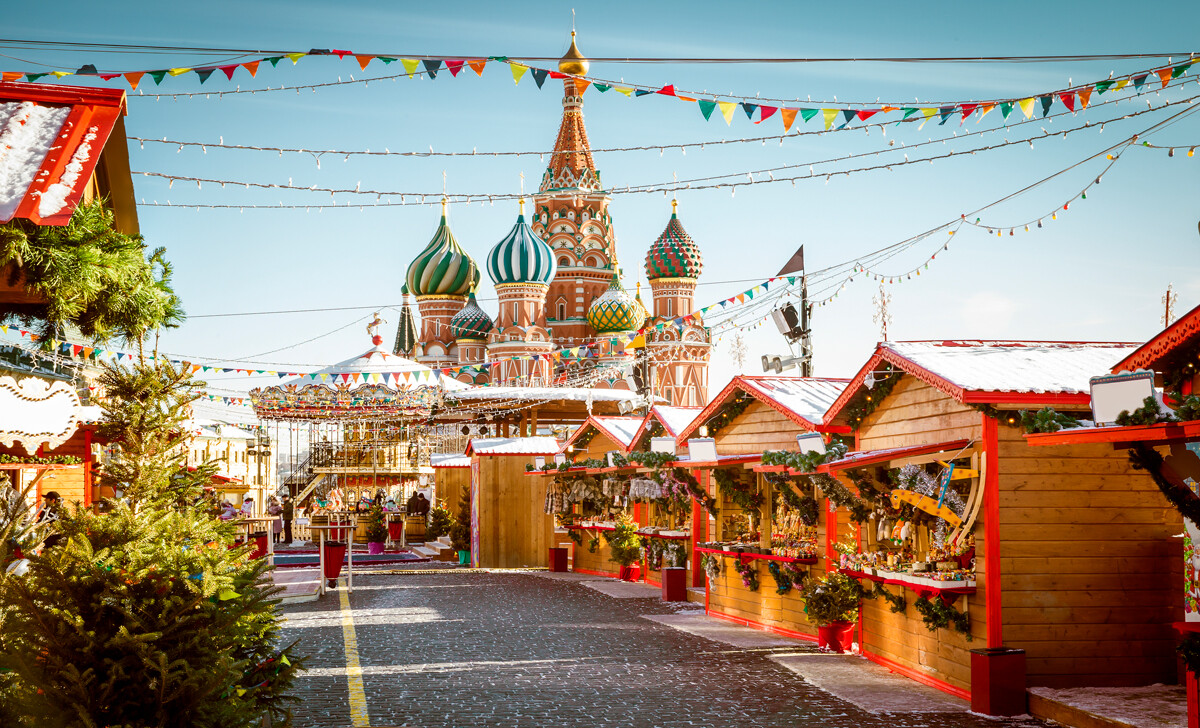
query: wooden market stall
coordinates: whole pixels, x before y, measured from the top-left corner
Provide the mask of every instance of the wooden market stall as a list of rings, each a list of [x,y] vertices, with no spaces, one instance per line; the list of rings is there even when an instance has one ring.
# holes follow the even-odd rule
[[[1178,611],[1179,591],[1164,576],[1180,570],[1171,539],[1180,522],[1147,475],[1131,468],[1125,455],[1097,445],[1032,448],[1021,435],[1020,411],[1050,407],[1084,416],[1089,408],[1089,377],[1104,372],[1134,349],[1131,345],[1106,343],[940,341],[936,342],[883,342],[826,415],[825,423],[854,427],[855,452],[818,469],[845,485],[870,513],[861,525],[852,523],[846,508],[838,508],[838,529],[844,545],[836,559],[843,570],[891,596],[862,603],[858,639],[867,658],[952,694],[967,697],[997,671],[987,663],[1014,655],[1002,648],[1025,650],[1021,685],[1066,686],[1140,684],[1173,678],[1170,625]]]
[[[716,515],[702,520],[704,533],[697,535],[697,577],[708,568],[706,611],[713,616],[806,639],[815,639],[817,630],[804,616],[804,605],[790,589],[780,594],[772,577],[776,569],[787,581],[800,581],[807,573],[825,571],[826,522],[819,518],[815,500],[811,512],[797,507],[764,474],[753,471],[768,451],[797,450],[797,437],[815,433],[826,436],[850,431],[846,426],[826,426],[822,420],[827,409],[843,391],[848,380],[773,376],[736,376],[678,435],[680,445],[690,443],[688,461],[706,491],[716,499]],[[717,457],[707,460],[698,443],[710,437]],[[745,583],[752,573],[758,587]],[[813,495],[792,491],[799,497]]]
[[[544,513],[545,491],[542,479],[525,477],[525,465],[532,464],[535,457],[552,457],[561,447],[554,437],[535,437],[499,438],[474,438],[467,443],[466,454],[470,459],[472,525],[471,534],[472,565],[476,567],[499,568],[547,567],[549,548],[555,544],[553,517]]]
[[[457,518],[463,493],[469,494],[471,482],[471,459],[468,455],[435,453],[430,456],[430,465],[434,471],[434,503],[442,503]]]

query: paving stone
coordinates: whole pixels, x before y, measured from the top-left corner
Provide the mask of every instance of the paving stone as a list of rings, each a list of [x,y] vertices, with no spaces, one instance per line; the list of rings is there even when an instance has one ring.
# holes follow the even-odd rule
[[[612,598],[581,583],[518,572],[451,571],[415,574],[395,573],[356,575],[356,590],[348,596],[355,624],[370,726],[482,727],[599,726],[750,728],[812,726],[816,728],[992,728],[1043,725],[1034,721],[991,721],[964,712],[887,714],[870,713],[817,687],[771,659],[780,647],[740,649],[642,617],[680,614],[679,606],[653,598]],[[311,671],[296,680],[296,728],[350,726],[350,711],[338,595],[330,594],[319,602],[286,606],[285,639],[297,639]],[[804,643],[789,646],[788,653],[816,652]]]

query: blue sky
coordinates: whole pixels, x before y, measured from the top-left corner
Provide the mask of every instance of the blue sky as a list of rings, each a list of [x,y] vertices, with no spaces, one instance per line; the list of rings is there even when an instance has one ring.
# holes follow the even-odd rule
[[[965,229],[919,278],[892,287],[892,339],[1144,340],[1161,328],[1161,295],[1170,281],[1179,292],[1179,313],[1200,303],[1196,198],[1200,156],[1132,148],[1083,200],[1034,233],[997,237]],[[313,212],[139,208],[142,231],[152,245],[166,245],[187,310],[196,317],[161,338],[164,350],[191,358],[263,362],[255,368],[303,368],[345,359],[365,348],[366,309],[269,316],[208,316],[236,312],[396,304],[407,264],[431,237],[439,215],[432,205]],[[576,4],[580,48],[590,56],[905,56],[1074,54],[1186,51],[1193,46],[1200,6],[1190,2],[1143,11],[1126,3],[690,3]],[[696,304],[708,304],[773,274],[799,244],[805,243],[810,269],[850,260],[991,202],[1101,150],[1167,115],[1160,112],[1061,137],[936,162],[812,181],[680,194],[680,217],[706,256]],[[552,81],[539,91],[528,76],[515,89],[508,68],[493,64],[482,75],[391,81],[204,99],[130,98],[127,128],[131,136],[236,144],[339,149],[548,151],[559,122],[561,87]],[[569,42],[571,3],[209,3],[197,5],[64,2],[51,15],[29,3],[6,9],[4,34],[10,38],[277,49],[341,48],[365,53],[557,56]],[[591,75],[643,84],[803,100],[961,100],[1024,96],[1152,67],[1153,60],[1040,64],[593,64]],[[521,173],[533,190],[546,162],[538,157],[321,159],[299,156],[129,143],[133,170],[228,180],[439,192],[445,171],[450,191],[516,193]],[[1013,135],[1002,130],[968,142],[952,135],[998,127],[993,113],[985,122],[853,131],[699,149],[596,154],[605,182],[612,187],[759,169],[946,138],[945,151]],[[779,123],[705,121],[693,105],[658,97],[635,99],[590,91],[585,95],[585,115],[593,148],[662,145],[778,134]],[[871,302],[878,286],[858,279],[815,315],[816,373],[849,377],[867,357],[879,336]],[[661,195],[617,195],[611,206],[627,285],[644,279],[641,260],[670,217],[669,199]],[[324,204],[329,194],[205,186],[136,176],[138,200],[183,203]],[[376,63],[364,75],[352,59],[314,58],[261,69],[257,79],[212,77],[202,90],[309,84],[397,73]],[[7,50],[4,71],[36,68],[26,60],[71,69],[88,62],[113,70],[201,64],[198,57]],[[1047,214],[1100,173],[1101,159],[995,209],[988,219],[1000,226]],[[450,224],[460,241],[479,261],[514,222],[515,203],[452,207]],[[1051,132],[1145,108],[1144,100],[1032,124]],[[1192,117],[1153,136],[1156,144],[1200,145],[1200,123]],[[746,333],[754,373],[759,354],[785,350],[770,323]],[[141,84],[145,94],[199,91],[194,75]],[[909,269],[941,245],[937,237],[883,267],[885,273]],[[711,391],[717,391],[733,372],[726,337],[714,357]],[[1154,104],[1200,93],[1200,69],[1183,88],[1150,97]],[[212,379],[213,391],[235,391],[260,381]],[[382,309],[392,326],[398,314]]]

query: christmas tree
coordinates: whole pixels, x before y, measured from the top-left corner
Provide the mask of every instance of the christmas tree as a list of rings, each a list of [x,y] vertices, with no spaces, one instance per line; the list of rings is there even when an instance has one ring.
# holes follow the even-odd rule
[[[287,693],[300,665],[291,646],[280,648],[280,617],[264,560],[248,558],[249,547],[234,547],[235,527],[213,517],[202,490],[212,468],[189,472],[182,461],[188,438],[184,421],[199,384],[167,364],[139,364],[129,369],[107,368],[102,378],[108,393],[103,428],[120,450],[105,475],[108,483],[126,495],[100,514],[77,510],[58,521],[62,542],[28,559],[27,573],[0,581],[0,669],[6,682],[0,684],[0,718],[5,726],[260,726],[268,716],[273,726],[290,724]]]

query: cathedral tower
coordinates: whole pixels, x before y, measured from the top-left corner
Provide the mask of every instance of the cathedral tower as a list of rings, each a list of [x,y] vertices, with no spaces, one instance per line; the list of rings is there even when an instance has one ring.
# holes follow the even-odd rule
[[[479,282],[480,274],[475,262],[460,246],[448,226],[446,203],[443,199],[441,221],[431,241],[408,267],[406,284],[408,291],[416,297],[421,320],[421,334],[414,351],[416,360],[434,369],[456,365],[458,361],[457,346],[450,325],[451,319],[464,307],[468,295]]]
[[[551,248],[525,223],[524,200],[520,200],[520,215],[509,234],[494,247],[487,257],[488,272],[494,283],[499,301],[497,314],[488,349],[491,359],[498,363],[492,370],[492,382],[498,384],[544,386],[552,384],[552,365],[549,355],[554,348],[546,314],[546,297],[550,282],[554,280],[557,266]],[[511,358],[543,355],[541,359]]]
[[[549,286],[546,299],[546,315],[560,347],[576,346],[594,339],[596,332],[586,319],[589,306],[606,291],[612,278],[616,243],[608,208],[611,197],[604,190],[589,146],[582,110],[586,81],[566,78],[564,82],[563,115],[551,158],[533,202],[532,229],[553,251],[557,272]],[[559,72],[571,75],[585,75],[590,65],[578,50],[572,33],[571,47],[559,62]]]
[[[677,201],[672,200],[672,217],[663,232],[650,248],[646,256],[645,269],[653,294],[653,324],[667,323],[660,331],[654,325],[646,336],[651,392],[666,399],[672,406],[704,406],[707,402],[708,364],[712,346],[710,333],[694,310],[694,291],[703,267],[699,247],[684,230],[677,213]]]

